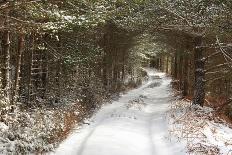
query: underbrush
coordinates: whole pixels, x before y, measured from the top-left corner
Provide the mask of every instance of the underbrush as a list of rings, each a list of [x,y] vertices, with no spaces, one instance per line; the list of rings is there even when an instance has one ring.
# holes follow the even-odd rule
[[[37,154],[50,151],[57,146],[58,143],[64,139],[73,127],[76,124],[81,122],[81,120],[88,116],[88,112],[79,104],[75,104],[71,105],[57,108],[48,108],[44,107],[34,109],[26,110],[17,106],[8,106],[1,109],[0,132],[0,154],[22,154],[35,153]]]
[[[207,107],[202,107],[195,105],[191,105],[191,102],[187,100],[180,100],[178,99],[172,104],[169,113],[168,111],[168,115],[170,122],[170,134],[173,135],[179,139],[183,140],[184,139],[187,144],[187,147],[189,154],[200,155],[210,154],[211,155],[217,155],[221,154],[230,155],[232,154],[232,127],[225,121],[216,115],[216,111],[211,108]]]
[[[74,130],[76,126],[82,123],[84,119],[91,117],[94,112],[102,106],[105,102],[109,102],[119,97],[120,92],[126,92],[131,89],[135,88],[142,84],[143,79],[136,78],[132,79],[125,83],[123,83],[112,90],[105,90],[101,84],[97,85],[93,83],[95,82],[90,82],[82,87],[80,91],[72,93],[77,96],[70,96],[69,91],[64,91],[64,96],[57,102],[53,102],[57,97],[53,94],[49,94],[50,98],[48,98],[48,102],[44,100],[36,100],[36,103],[31,103],[30,105],[25,103],[15,105],[11,105],[4,100],[0,99],[0,154],[8,155],[9,154],[42,154],[53,151],[60,143],[62,141]],[[68,101],[67,98],[81,98],[75,102],[76,100]],[[143,78],[147,78],[145,74]]]

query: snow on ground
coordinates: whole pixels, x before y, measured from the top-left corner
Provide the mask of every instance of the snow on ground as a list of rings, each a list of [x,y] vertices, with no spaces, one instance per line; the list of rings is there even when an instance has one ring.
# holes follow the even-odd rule
[[[77,123],[79,123],[81,119],[86,118],[87,114],[88,114],[87,109],[83,108],[80,104],[67,104],[60,107],[48,107],[48,106],[26,109],[21,107],[21,108],[17,105],[9,105],[5,107],[0,107],[0,155],[17,155],[40,154],[42,152],[48,152],[54,149],[65,136],[66,132],[68,132],[71,127]]]
[[[225,155],[232,155],[232,129],[227,126],[229,125],[219,118],[215,117],[213,113],[214,113],[213,109],[206,107],[195,106],[191,105],[191,102],[184,100],[178,100],[172,104],[171,110],[169,111],[170,123],[170,134],[175,135],[181,139],[186,141],[187,149],[188,147],[189,154],[195,154],[206,155],[204,154],[216,155],[220,154]]]
[[[58,148],[55,152],[50,154],[63,155],[65,154],[70,155],[178,155],[186,154],[185,145],[179,142],[170,140],[168,129],[168,122],[166,119],[166,112],[168,109],[171,99],[169,86],[171,79],[164,76],[166,75],[150,69],[146,69],[149,76],[149,80],[139,88],[128,92],[128,93],[121,96],[119,100],[115,101],[111,104],[106,105],[101,108],[101,110],[80,129],[76,129]]]

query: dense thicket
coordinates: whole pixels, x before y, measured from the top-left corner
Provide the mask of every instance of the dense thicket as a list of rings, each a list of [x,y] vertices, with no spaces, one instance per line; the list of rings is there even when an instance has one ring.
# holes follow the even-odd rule
[[[125,79],[133,80],[136,84],[138,74],[139,64],[136,69],[130,61],[130,55],[129,50],[133,44],[134,38],[139,33],[134,31],[120,27],[112,19],[120,17],[115,9],[121,4],[116,2],[111,2],[61,1],[6,1],[1,3],[1,19],[2,23],[1,32],[1,78],[3,95],[4,101],[14,103],[18,101],[31,106],[38,106],[41,102],[52,103],[64,103],[64,100],[75,102],[79,101],[87,104],[87,106],[94,107],[96,103],[111,94],[119,91],[123,89]]]
[[[0,114],[0,144],[1,142],[0,154],[20,154],[37,153],[51,150],[57,144],[66,137],[75,124],[79,123],[85,118],[91,115],[93,110],[100,106],[105,100],[110,98],[122,91],[138,86],[141,82],[141,78],[146,75],[141,70],[142,60],[134,53],[133,46],[138,40],[140,33],[140,29],[133,29],[133,23],[129,21],[125,22],[124,16],[128,14],[129,7],[124,7],[123,2],[73,0],[59,1],[21,0],[13,1],[0,1],[0,66],[1,70],[0,75]],[[131,27],[125,28],[121,24],[131,24]],[[135,3],[133,7],[140,8]]]
[[[215,108],[222,109],[231,102],[231,92],[232,88],[231,83],[231,67],[232,59],[230,38],[231,40],[231,25],[229,25],[231,17],[231,2],[227,1],[185,1],[185,2],[176,0],[174,3],[168,1],[164,3],[164,7],[159,8],[165,10],[169,17],[165,18],[165,23],[161,23],[160,31],[153,31],[157,37],[155,38],[162,46],[166,45],[166,54],[161,54],[160,60],[162,59],[161,63],[158,67],[163,69],[165,71],[169,63],[172,64],[170,72],[177,81],[176,84],[178,89],[182,91],[183,96],[193,96],[193,104],[205,105],[204,103],[210,104]],[[172,14],[175,18],[170,18]]]

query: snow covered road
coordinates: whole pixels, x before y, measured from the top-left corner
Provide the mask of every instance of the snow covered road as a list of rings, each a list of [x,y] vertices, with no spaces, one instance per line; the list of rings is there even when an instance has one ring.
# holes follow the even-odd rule
[[[126,94],[121,96],[118,101],[115,101],[111,104],[105,105],[99,111],[90,121],[90,125],[85,125],[80,129],[71,134],[59,147],[54,154],[59,155],[180,155],[185,154],[184,145],[175,141],[171,141],[168,132],[168,123],[164,116],[170,103],[170,99],[169,84],[171,80],[162,73],[156,72],[150,69],[147,69],[149,77],[149,81],[144,84],[139,88],[131,91]]]

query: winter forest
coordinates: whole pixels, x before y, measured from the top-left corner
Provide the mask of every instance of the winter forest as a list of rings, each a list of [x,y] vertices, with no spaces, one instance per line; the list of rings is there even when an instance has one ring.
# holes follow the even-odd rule
[[[201,155],[232,155],[232,0],[227,0],[0,0],[0,154],[5,155],[31,154],[66,155]]]

